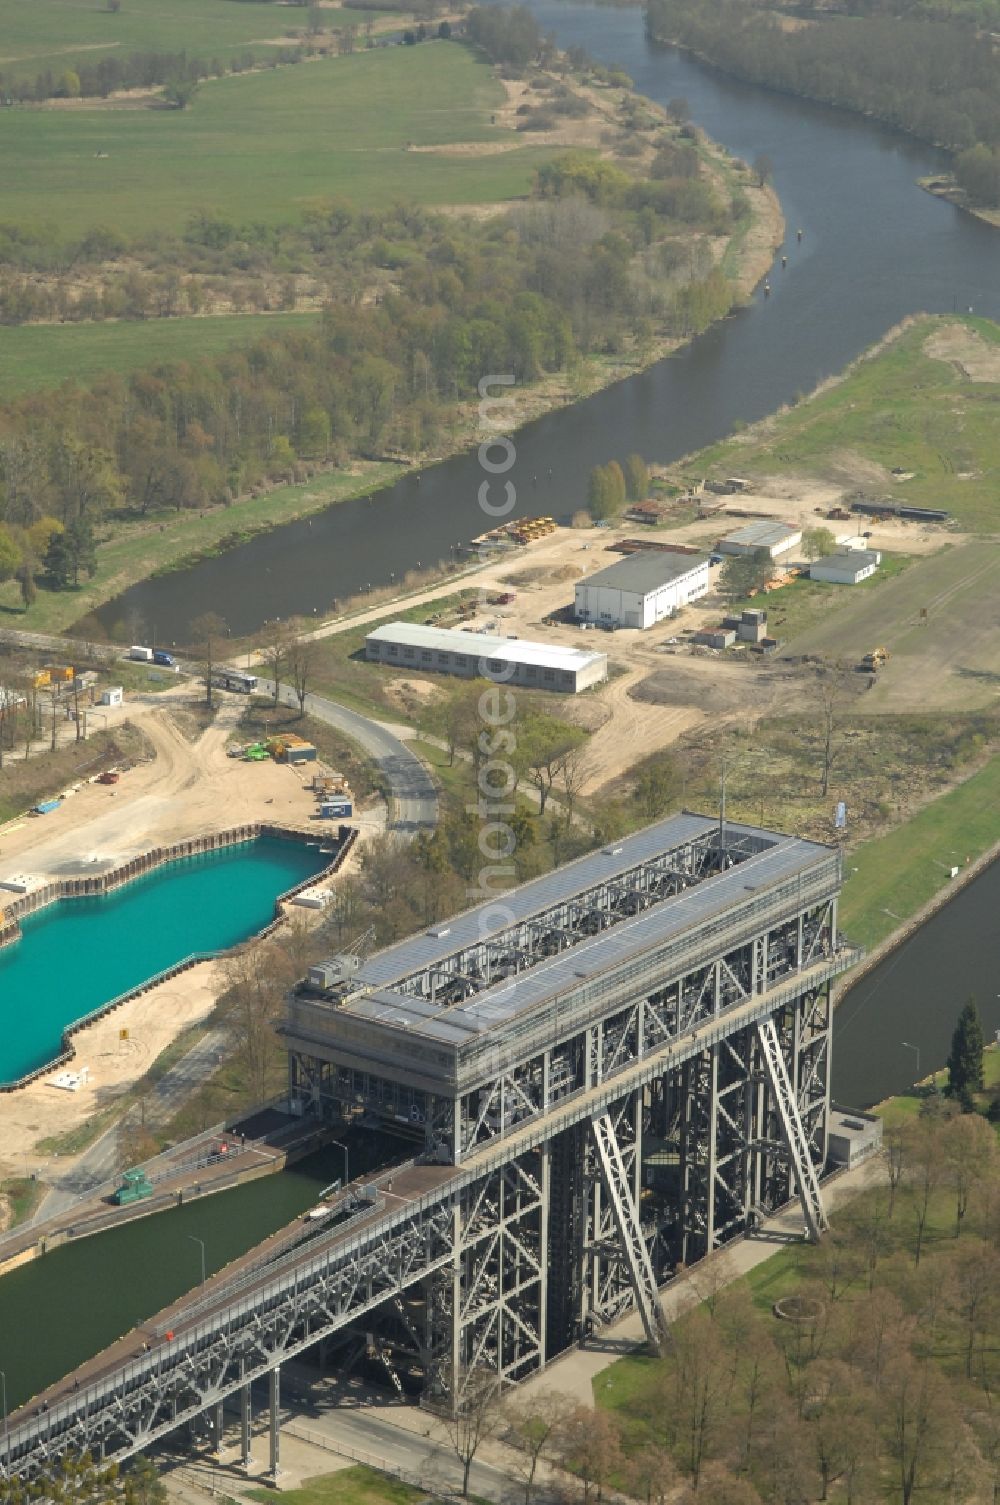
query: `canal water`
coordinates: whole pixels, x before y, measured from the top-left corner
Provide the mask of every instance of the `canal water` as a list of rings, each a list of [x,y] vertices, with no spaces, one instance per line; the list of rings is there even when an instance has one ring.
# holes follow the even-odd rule
[[[788,224],[788,269],[771,271],[772,292],[650,370],[519,430],[516,441],[517,516],[541,512],[564,517],[583,505],[590,468],[636,450],[652,460],[671,461],[728,433],[736,422],[759,419],[838,370],[909,312],[964,309],[1000,316],[997,231],[918,189],[915,180],[944,166],[941,153],[852,115],[733,81],[645,38],[642,12],[540,0],[530,8],[562,46],[582,45],[598,59],[623,63],[642,92],[662,103],[684,96],[697,123],[744,160],[767,154]],[[383,490],[277,529],[217,558],[137,585],[97,613],[105,627],[130,635],[155,622],[158,642],[184,642],[191,620],[208,609],[222,614],[235,636],[251,633],[267,619],[326,612],[332,602],[450,556],[454,548],[492,525],[476,504],[483,473],[473,452],[449,460]]]
[[[284,1172],[130,1223],[119,1229],[71,1243],[0,1278],[0,1369],[6,1376],[8,1408],[12,1410],[197,1285],[201,1277],[201,1242],[205,1250],[205,1272],[211,1275],[314,1205],[320,1192],[344,1174],[344,1149],[332,1144]],[[352,1179],[413,1152],[400,1141],[357,1131],[345,1133]]]
[[[274,919],[274,898],[321,870],[328,860],[317,846],[262,838],[201,855],[180,859],[132,881],[109,895],[61,900],[24,919],[21,938],[0,950],[0,1082],[14,1081],[59,1055],[63,1029],[194,952],[226,949],[263,929]]]
[[[959,1012],[970,995],[975,997],[988,1044],[1000,1029],[1000,863],[991,865],[845,994],[834,1018],[833,1089],[835,1100],[863,1107],[908,1090],[912,1083],[944,1065]]]

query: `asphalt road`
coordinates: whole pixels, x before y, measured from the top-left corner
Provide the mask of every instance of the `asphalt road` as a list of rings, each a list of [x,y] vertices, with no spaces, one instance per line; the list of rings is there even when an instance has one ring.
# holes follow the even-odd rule
[[[385,781],[393,801],[389,829],[404,834],[413,834],[422,829],[433,829],[438,819],[437,793],[432,778],[423,764],[410,749],[381,723],[348,709],[324,697],[308,694],[305,701],[305,712],[332,726],[351,738],[373,758]],[[259,679],[259,689],[265,693],[274,694],[273,680]],[[281,697],[288,703],[297,705],[298,701],[290,689],[282,686]]]
[[[335,1406],[307,1419],[293,1413],[290,1432],[307,1440],[318,1433],[336,1447],[342,1447],[346,1455],[419,1478],[426,1489],[439,1493],[461,1493],[463,1467],[438,1428],[428,1436],[393,1422],[391,1406],[380,1416],[371,1405],[357,1410]],[[470,1494],[499,1505],[510,1505],[523,1500],[523,1485],[508,1472],[484,1458],[473,1459],[469,1482]]]
[[[226,1047],[226,1034],[220,1030],[211,1030],[172,1066],[147,1094],[145,1102],[145,1122],[152,1126],[167,1120],[211,1074]],[[116,1123],[96,1140],[65,1175],[53,1178],[51,1190],[39,1205],[32,1220],[36,1222],[57,1216],[93,1190],[116,1176],[120,1168],[119,1133],[120,1122]]]

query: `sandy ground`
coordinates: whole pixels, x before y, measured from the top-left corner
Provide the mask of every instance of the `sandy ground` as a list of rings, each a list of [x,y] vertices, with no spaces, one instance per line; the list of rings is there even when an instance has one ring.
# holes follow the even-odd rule
[[[193,741],[184,736],[171,716],[171,703],[178,706],[192,695],[189,688],[127,704],[123,713],[140,726],[156,748],[156,759],[124,775],[116,789],[88,784],[49,817],[12,824],[0,837],[0,878],[21,872],[46,878],[105,870],[153,846],[259,819],[305,828],[316,807],[307,787],[311,774],[271,762],[257,764],[228,759],[224,749],[232,742],[245,699],[219,694],[220,708],[213,724]],[[89,1067],[91,1080],[76,1093],[53,1088],[46,1077],[19,1092],[0,1096],[0,1178],[38,1168],[36,1141],[72,1129],[127,1089],[182,1029],[209,1016],[218,996],[219,964],[206,962],[131,1001],[75,1038],[77,1055],[72,1068]],[[122,1027],[130,1030],[127,1043],[118,1038]],[[72,1162],[60,1161],[61,1172]]]
[[[924,341],[923,350],[926,355],[950,363],[964,379],[974,382],[997,383],[1000,379],[1000,348],[987,342],[973,329],[961,324],[951,324],[937,330]]]
[[[311,774],[272,762],[248,763],[227,758],[225,748],[235,740],[245,698],[219,693],[220,708],[212,725],[194,741],[188,739],[170,716],[171,705],[179,707],[193,698],[190,688],[126,703],[121,717],[139,725],[155,747],[156,759],[123,775],[119,786],[86,785],[48,817],[13,823],[0,832],[0,879],[18,872],[42,878],[101,872],[151,847],[260,818],[301,826],[310,820],[316,805],[307,787]]]
[[[526,548],[485,563],[462,577],[461,584],[482,591],[483,606],[467,624],[470,628],[608,653],[612,674],[607,685],[578,699],[569,714],[593,733],[586,752],[582,792],[589,795],[617,777],[627,767],[701,725],[727,717],[746,725],[791,704],[796,689],[787,672],[715,656],[695,657],[674,641],[680,631],[717,623],[729,606],[717,591],[648,631],[582,632],[574,622],[545,625],[542,619],[572,603],[575,581],[623,558],[612,546],[623,538],[648,536],[662,542],[710,549],[719,537],[756,517],[775,517],[804,528],[821,525],[844,537],[869,528],[872,548],[925,556],[966,541],[965,535],[901,521],[829,521],[825,515],[857,481],[847,454],[840,458],[845,473],[844,486],[785,477],[764,478],[758,490],[729,498],[724,512],[655,534],[634,523],[609,529],[563,528]],[[447,691],[448,681],[401,676],[387,692],[403,713],[412,718],[420,705]],[[391,616],[391,603],[383,603],[319,629],[315,636],[326,636]],[[439,598],[450,586],[436,585],[404,598],[408,606]],[[507,606],[490,605],[490,597],[513,588],[516,600]],[[404,725],[399,731],[404,738],[415,733]]]

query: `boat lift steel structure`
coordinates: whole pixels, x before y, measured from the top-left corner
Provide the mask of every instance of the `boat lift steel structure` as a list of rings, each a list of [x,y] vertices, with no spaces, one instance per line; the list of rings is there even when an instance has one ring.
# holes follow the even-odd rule
[[[839,854],[815,844],[685,814],[504,896],[503,917],[490,928],[481,907],[350,967],[333,963],[303,981],[289,1000],[285,1031],[295,1109],[339,1127],[359,1121],[405,1122],[425,1143],[409,1167],[394,1167],[395,1194],[380,1193],[348,1221],[193,1298],[145,1351],[90,1368],[79,1390],[65,1386],[42,1413],[11,1415],[0,1476],[36,1478],[68,1449],[122,1460],[207,1411],[221,1428],[221,1402],[239,1395],[244,1456],[249,1448],[249,1387],[270,1375],[271,1461],[277,1467],[280,1363],[325,1339],[371,1334],[387,1365],[418,1365],[427,1397],[458,1409],[469,1377],[489,1373],[503,1387],[539,1371],[557,1353],[634,1305],[654,1345],[666,1335],[658,1289],[675,1271],[755,1227],[761,1215],[798,1194],[811,1238],[825,1228],[819,1177],[825,1162],[829,1097],[831,980],[859,957],[836,932]]]

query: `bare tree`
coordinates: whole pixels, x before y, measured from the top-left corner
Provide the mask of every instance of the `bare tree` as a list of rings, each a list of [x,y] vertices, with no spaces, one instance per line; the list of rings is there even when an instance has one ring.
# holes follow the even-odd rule
[[[897,1192],[901,1184],[908,1162],[908,1153],[910,1145],[910,1134],[908,1126],[898,1122],[887,1125],[884,1131],[882,1152],[886,1166],[889,1188],[889,1197],[887,1213],[890,1220],[893,1216]]]
[[[843,712],[851,683],[844,665],[839,662],[830,662],[819,672],[817,692],[817,704],[821,771],[821,794],[824,798],[828,795],[832,773],[844,750],[844,739],[842,733],[842,722]]]
[[[480,1368],[452,1377],[451,1392],[456,1396],[454,1409],[439,1413],[438,1422],[463,1468],[462,1495],[467,1499],[472,1465],[481,1446],[497,1434],[503,1422],[503,1409],[499,1380],[494,1372]]]
[[[276,1058],[275,1024],[282,1013],[288,989],[294,979],[295,969],[290,957],[274,944],[266,942],[239,950],[224,962],[225,991],[223,999],[223,1016],[230,1030],[234,1056],[256,1101],[264,1100],[270,1085]]]
[[[600,1501],[606,1483],[621,1463],[620,1430],[616,1417],[607,1411],[587,1406],[576,1406],[562,1429],[562,1445],[560,1454],[563,1465],[576,1474],[582,1484],[584,1505],[588,1505],[593,1493]]]
[[[528,1400],[519,1400],[507,1408],[508,1439],[517,1451],[518,1458],[514,1465],[515,1472],[524,1489],[524,1505],[530,1505],[539,1465],[544,1455],[555,1451],[562,1433],[572,1412],[572,1404],[562,1395],[543,1391]]]
[[[912,1208],[915,1227],[914,1264],[919,1265],[926,1235],[932,1200],[944,1177],[945,1163],[940,1127],[931,1121],[925,1120],[918,1123],[913,1134],[907,1180],[912,1194]]]
[[[988,1122],[977,1113],[959,1115],[947,1122],[942,1132],[945,1177],[955,1196],[955,1238],[960,1237],[973,1188],[995,1176],[998,1158],[996,1135]]]
[[[648,1442],[643,1445],[629,1450],[624,1458],[624,1474],[629,1493],[636,1498],[645,1501],[645,1505],[663,1505],[666,1499],[674,1496],[679,1480],[679,1472],[669,1452],[655,1442]]]
[[[262,659],[273,682],[273,703],[277,705],[280,688],[280,683],[294,634],[289,624],[277,620],[265,622],[263,630],[264,642],[262,650]]]
[[[299,717],[304,716],[309,683],[315,670],[318,657],[318,645],[314,639],[298,637],[291,641],[288,648],[288,669],[299,706]]]
[[[190,628],[192,644],[199,659],[199,671],[206,690],[206,703],[210,710],[213,706],[213,679],[219,655],[221,643],[227,638],[228,630],[222,617],[212,611],[201,615],[192,622]]]

